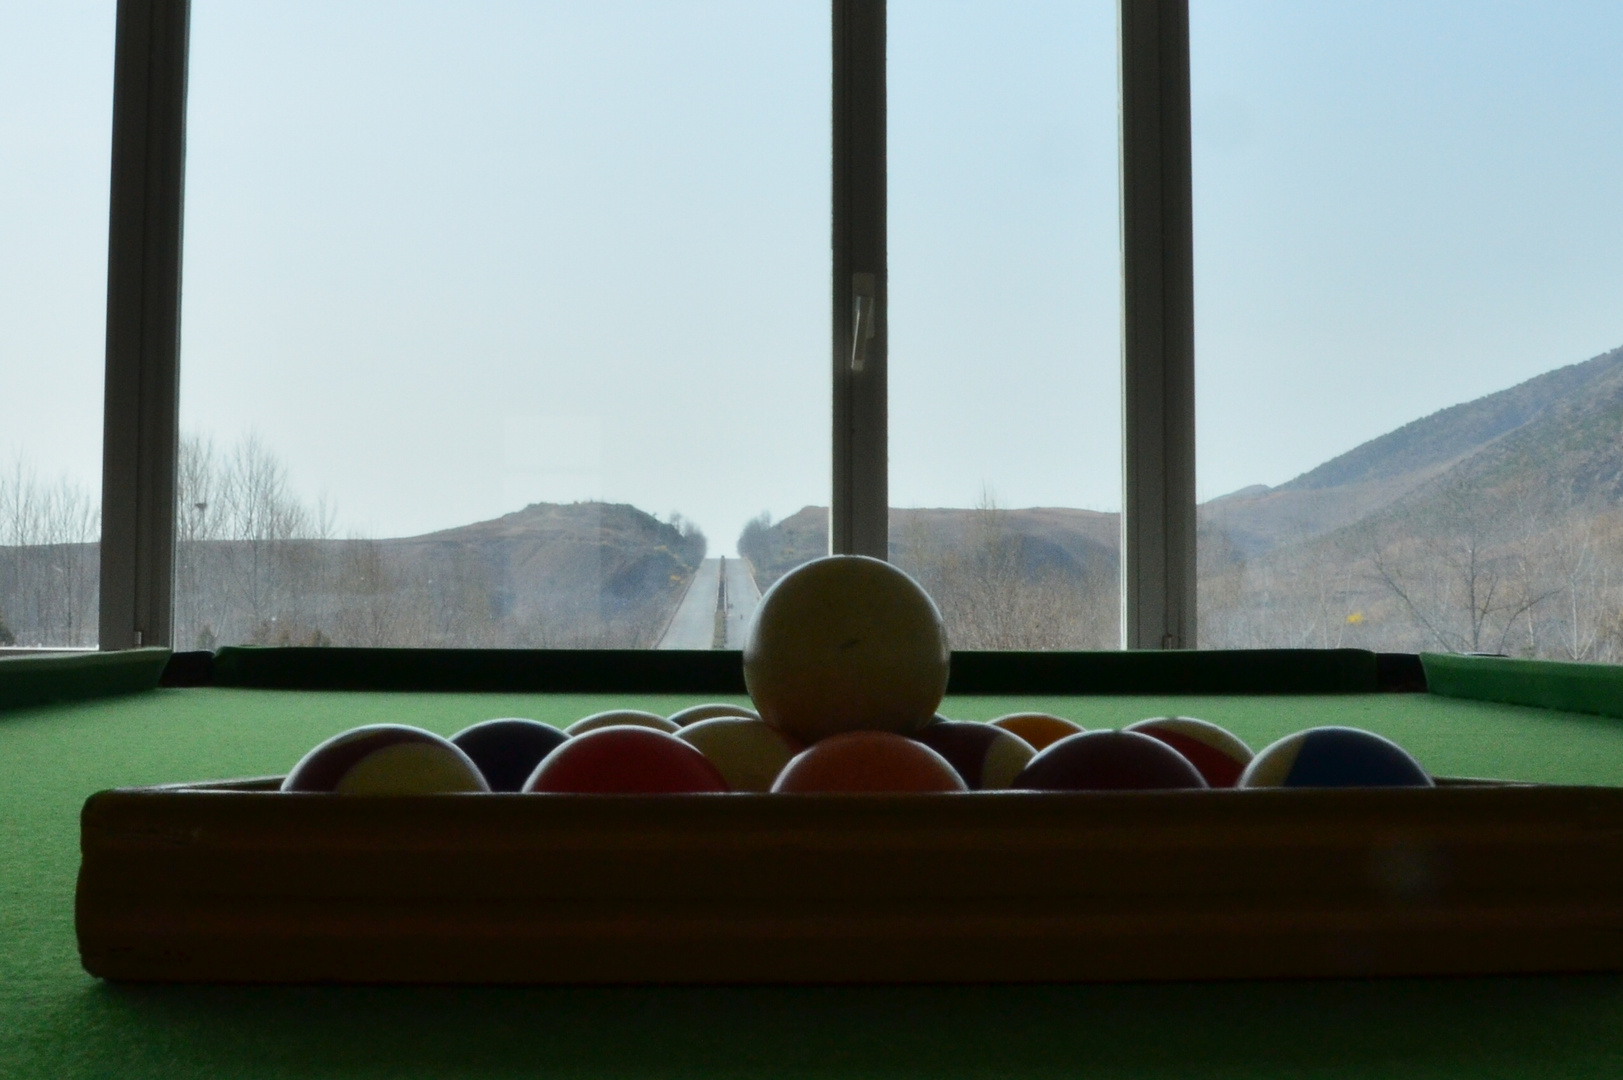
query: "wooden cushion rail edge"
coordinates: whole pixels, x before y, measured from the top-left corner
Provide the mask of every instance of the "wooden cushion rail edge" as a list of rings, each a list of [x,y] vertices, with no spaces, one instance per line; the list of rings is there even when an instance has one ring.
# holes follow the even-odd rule
[[[740,654],[736,651],[375,649],[232,646],[216,653],[176,653],[165,675],[166,686],[216,685],[256,688],[427,691],[745,693]],[[949,694],[1328,694],[1396,690],[1425,692],[1425,674],[1417,656],[1350,649],[1296,650],[1046,652],[953,652]]]
[[[109,979],[272,982],[898,982],[1254,978],[1623,970],[1623,789],[1454,785],[1431,789],[941,796],[444,796],[354,799],[269,793],[271,781],[102,792],[85,804],[76,917],[82,960],[89,972]]]

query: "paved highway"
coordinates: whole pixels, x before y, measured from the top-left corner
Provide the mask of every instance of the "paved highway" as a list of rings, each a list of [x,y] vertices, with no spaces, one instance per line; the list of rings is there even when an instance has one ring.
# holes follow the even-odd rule
[[[759,602],[760,594],[747,563],[741,559],[724,559],[727,609],[725,627],[725,647],[729,649],[741,649],[749,620]]]
[[[720,559],[708,558],[701,562],[665,633],[657,645],[658,649],[711,649],[714,643],[716,615],[720,580]]]
[[[708,649],[716,647],[717,614],[725,604],[724,639],[721,648],[742,649],[745,629],[761,595],[746,564],[742,559],[703,559],[657,649]]]

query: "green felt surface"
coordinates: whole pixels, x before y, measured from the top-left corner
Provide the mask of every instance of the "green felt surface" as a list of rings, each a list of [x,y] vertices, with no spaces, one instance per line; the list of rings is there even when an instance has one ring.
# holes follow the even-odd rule
[[[105,787],[281,772],[320,738],[355,724],[391,719],[445,732],[494,715],[526,715],[561,724],[611,704],[670,711],[701,699],[688,696],[443,695],[193,689],[13,711],[0,720],[0,1076],[9,1077],[1090,1077],[1595,1077],[1623,1075],[1623,978],[1607,977],[1023,987],[511,988],[132,987],[100,984],[79,968],[71,926],[79,809],[86,795]],[[1407,745],[1435,772],[1623,785],[1623,721],[1419,695],[1306,698],[957,698],[945,704],[950,716],[984,719],[1019,708],[1044,708],[1099,727],[1175,710],[1224,723],[1255,744],[1315,723],[1349,723],[1384,732]]]

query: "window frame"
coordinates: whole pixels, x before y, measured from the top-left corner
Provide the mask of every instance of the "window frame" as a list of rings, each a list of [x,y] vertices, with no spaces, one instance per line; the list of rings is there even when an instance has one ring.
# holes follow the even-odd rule
[[[117,11],[108,263],[99,646],[103,651],[172,643],[185,147],[190,0],[119,0]],[[1188,0],[1118,0],[1123,381],[1122,646],[1131,649],[1192,648],[1196,645],[1193,315]],[[888,558],[887,331],[885,0],[831,0],[831,76],[832,382],[830,551]],[[853,361],[853,331],[862,330],[861,364]]]

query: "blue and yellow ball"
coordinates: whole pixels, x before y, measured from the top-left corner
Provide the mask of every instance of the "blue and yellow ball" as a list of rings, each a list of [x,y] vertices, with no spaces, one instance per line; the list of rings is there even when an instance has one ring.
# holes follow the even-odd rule
[[[1382,736],[1358,729],[1332,726],[1309,729],[1280,739],[1259,752],[1241,776],[1238,788],[1305,787],[1433,787],[1432,777],[1406,750]]]

